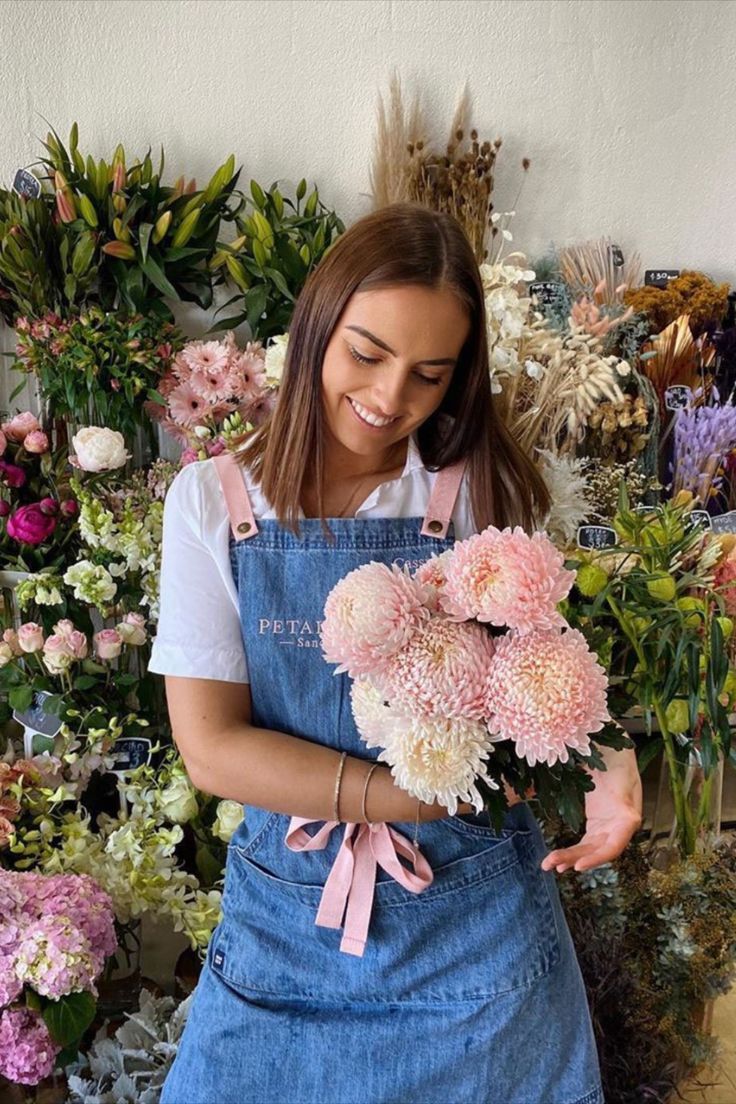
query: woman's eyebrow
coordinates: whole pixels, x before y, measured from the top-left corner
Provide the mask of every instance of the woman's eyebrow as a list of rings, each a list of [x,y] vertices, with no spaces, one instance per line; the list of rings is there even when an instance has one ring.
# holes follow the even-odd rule
[[[356,325],[347,325],[345,328],[353,330],[361,334],[392,355],[396,355],[393,349],[380,339],[364,328]],[[446,365],[455,366],[457,362],[455,358],[437,358],[419,361],[418,364],[433,365]]]

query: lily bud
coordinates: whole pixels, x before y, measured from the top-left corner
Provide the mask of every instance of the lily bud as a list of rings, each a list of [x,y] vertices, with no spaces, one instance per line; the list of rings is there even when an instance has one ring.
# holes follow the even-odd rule
[[[113,193],[122,191],[125,186],[126,180],[126,176],[124,164],[119,161],[115,163],[113,175]]]
[[[128,260],[134,259],[136,255],[133,247],[128,243],[117,240],[118,241],[109,242],[102,246],[102,252],[119,259]]]
[[[62,222],[67,223],[74,221],[77,216],[76,208],[74,202],[73,196],[70,190],[68,188],[56,192],[56,205],[59,216]]]
[[[113,231],[117,240],[125,242],[129,242],[131,237],[130,232],[127,227],[123,225],[120,218],[116,217],[113,221]]]
[[[87,195],[82,194],[78,198],[79,207],[81,213],[88,225],[92,228],[98,227],[98,218],[96,210],[93,204]]]
[[[118,192],[112,196],[112,203],[114,209],[118,215],[123,214],[127,207],[127,201],[124,195]]]
[[[196,179],[192,178],[189,183],[185,186],[184,190],[184,194],[192,194],[196,189]]]
[[[154,228],[152,235],[152,240],[156,245],[164,238],[170,226],[172,219],[172,213],[169,209],[161,215],[156,222]]]

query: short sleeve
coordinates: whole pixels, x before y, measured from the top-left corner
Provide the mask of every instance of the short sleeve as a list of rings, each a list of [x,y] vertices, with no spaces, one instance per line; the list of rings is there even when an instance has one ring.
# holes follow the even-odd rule
[[[452,516],[455,536],[456,540],[461,541],[479,532],[474,519],[471,502],[470,488],[469,465],[463,475]]]
[[[203,461],[189,463],[177,473],[169,487],[164,504],[160,580],[159,618],[148,669],[154,673],[249,683],[235,588],[230,567],[227,539],[228,524],[226,508],[222,497],[220,524],[212,528],[212,503],[208,503],[206,527],[204,506],[205,478],[208,482],[207,495],[220,494],[219,487],[212,484],[212,466]]]

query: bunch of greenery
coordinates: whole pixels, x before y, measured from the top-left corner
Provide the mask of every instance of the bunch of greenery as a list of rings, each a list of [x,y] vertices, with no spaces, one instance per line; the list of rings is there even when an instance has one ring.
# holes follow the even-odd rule
[[[222,272],[222,280],[229,278],[240,290],[219,309],[224,310],[237,304],[237,313],[217,322],[213,330],[230,329],[247,322],[253,339],[262,341],[287,331],[296,299],[310,272],[345,228],[338,216],[321,203],[316,186],[301,205],[307,190],[306,180],[302,179],[296,189],[296,203],[282,195],[275,181],[266,193],[253,179],[250,186],[252,199],[244,195],[235,219],[240,236],[230,243],[218,243],[218,249],[209,262],[211,272]]]

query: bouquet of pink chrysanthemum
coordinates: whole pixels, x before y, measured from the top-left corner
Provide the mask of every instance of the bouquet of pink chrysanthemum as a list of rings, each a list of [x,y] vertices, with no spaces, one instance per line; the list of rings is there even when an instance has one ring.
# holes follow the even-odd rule
[[[60,1052],[79,1040],[93,1018],[97,993],[95,982],[107,959],[117,948],[112,900],[89,875],[46,875],[0,870],[0,1073],[12,1082],[35,1085],[54,1070]]]
[[[581,823],[582,793],[593,787],[590,775],[579,768],[584,763],[602,769],[604,765],[589,737],[600,732],[599,742],[621,747],[626,739],[618,732],[600,733],[610,719],[607,707],[607,676],[580,632],[570,627],[557,607],[570,592],[576,573],[565,568],[563,557],[543,532],[528,535],[519,527],[500,530],[492,526],[423,563],[415,573],[373,561],[351,572],[334,587],[326,601],[321,637],[324,657],[354,679],[350,696],[356,727],[368,746],[381,748],[378,758],[388,763],[399,786],[426,803],[440,802],[455,815],[459,799],[473,804],[479,813],[485,806],[499,824],[507,802],[500,783],[507,780],[522,797],[531,789],[546,808],[560,812],[575,829]]]

